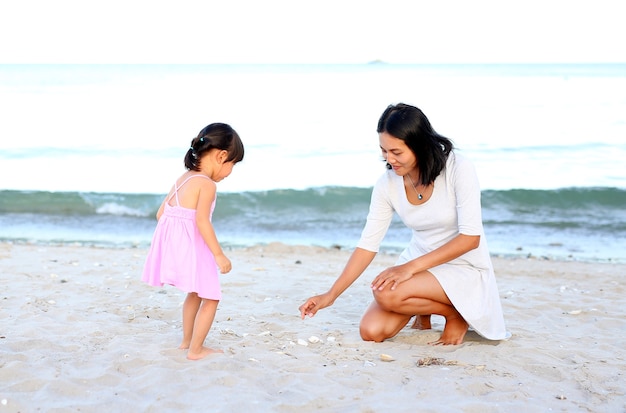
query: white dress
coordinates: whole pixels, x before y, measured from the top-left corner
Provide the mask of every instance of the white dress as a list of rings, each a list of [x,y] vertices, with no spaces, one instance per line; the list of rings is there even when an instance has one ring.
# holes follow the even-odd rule
[[[480,189],[473,163],[453,151],[448,158],[445,168],[436,179],[431,197],[422,205],[413,205],[407,200],[403,178],[390,170],[380,177],[373,189],[367,222],[357,247],[377,253],[391,222],[394,212],[398,214],[405,225],[412,230],[412,237],[408,246],[401,254],[397,263],[401,264],[425,254],[445,244],[459,234],[480,235],[479,247],[449,262],[429,269],[438,281],[454,306],[475,331],[487,339],[500,340],[508,337],[504,322],[499,294],[483,228],[480,199]]]

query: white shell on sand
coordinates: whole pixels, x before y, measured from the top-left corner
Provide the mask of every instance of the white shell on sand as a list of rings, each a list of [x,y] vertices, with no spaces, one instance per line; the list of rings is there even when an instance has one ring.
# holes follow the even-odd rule
[[[301,339],[298,339],[297,342],[297,344],[304,346],[308,346],[308,344],[305,340]]]
[[[316,336],[313,336],[309,337],[308,341],[311,343],[318,343],[322,340],[318,337]]]
[[[396,359],[390,355],[386,354],[380,354],[380,360],[383,361],[388,362],[393,361]]]

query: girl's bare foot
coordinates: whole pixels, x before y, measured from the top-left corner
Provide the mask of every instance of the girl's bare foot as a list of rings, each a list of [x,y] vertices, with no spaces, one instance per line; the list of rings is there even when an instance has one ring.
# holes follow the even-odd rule
[[[221,350],[217,350],[206,347],[202,346],[204,347],[201,347],[200,351],[196,352],[188,351],[187,358],[187,359],[192,360],[198,360],[212,354],[221,354],[224,352]]]
[[[181,343],[179,347],[178,348],[178,349],[185,350],[189,349],[190,345],[190,343],[186,343],[185,342]]]
[[[429,315],[417,315],[411,327],[412,329],[425,330],[431,329],[431,316]]]
[[[468,323],[461,317],[451,317],[446,319],[446,323],[443,332],[441,336],[437,341],[429,343],[431,345],[455,345],[462,344],[465,335],[469,327]]]

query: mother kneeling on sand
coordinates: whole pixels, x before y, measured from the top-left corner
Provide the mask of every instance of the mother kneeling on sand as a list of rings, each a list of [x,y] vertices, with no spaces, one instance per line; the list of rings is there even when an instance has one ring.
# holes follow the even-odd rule
[[[377,129],[382,154],[388,169],[378,180],[373,189],[368,217],[360,240],[340,276],[326,293],[309,298],[299,309],[302,317],[315,315],[320,309],[330,306],[365,270],[373,260],[396,212],[412,233],[411,241],[394,266],[383,271],[371,283],[374,299],[359,323],[362,340],[380,342],[397,334],[416,315],[415,328],[430,329],[430,314],[445,316],[445,327],[439,339],[431,344],[455,345],[463,342],[465,334],[470,326],[483,337],[492,340],[505,339],[507,335],[494,273],[483,230],[480,199],[481,193],[475,170],[471,162],[455,152],[452,141],[436,133],[427,118],[419,108],[405,104],[388,106],[381,117]]]

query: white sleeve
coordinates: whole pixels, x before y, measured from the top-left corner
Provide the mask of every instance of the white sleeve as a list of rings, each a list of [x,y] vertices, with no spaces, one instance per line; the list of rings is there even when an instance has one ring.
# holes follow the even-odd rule
[[[481,209],[481,192],[476,171],[474,166],[467,158],[457,156],[454,163],[453,182],[457,203],[456,207],[458,216],[458,227],[459,233],[467,235],[482,235],[483,231],[483,227]]]
[[[384,174],[377,182],[373,188],[367,220],[359,241],[356,247],[377,253],[384,238],[392,220],[394,212],[389,196],[389,189],[390,181],[387,174]]]

